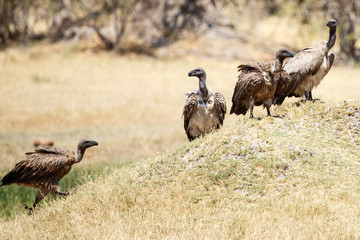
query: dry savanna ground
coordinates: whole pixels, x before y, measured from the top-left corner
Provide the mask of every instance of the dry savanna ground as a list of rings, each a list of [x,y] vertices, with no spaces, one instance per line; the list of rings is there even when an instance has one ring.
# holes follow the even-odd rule
[[[185,98],[185,93],[198,87],[197,79],[187,77],[187,72],[193,68],[200,66],[204,67],[208,75],[208,84],[211,88],[224,94],[230,109],[232,93],[237,77],[236,67],[239,61],[223,61],[212,59],[202,59],[188,58],[180,60],[162,61],[150,58],[127,57],[123,58],[107,54],[94,54],[90,53],[72,54],[70,48],[54,47],[39,47],[34,49],[14,49],[5,51],[0,54],[0,92],[1,96],[0,109],[0,168],[9,168],[22,157],[22,153],[32,149],[32,143],[35,138],[43,136],[53,139],[56,146],[70,149],[75,147],[79,139],[86,137],[93,138],[101,142],[98,150],[90,150],[84,163],[103,161],[131,161],[145,158],[186,141],[182,125],[182,109]],[[359,83],[360,69],[338,66],[333,69],[313,95],[327,102],[335,102],[346,99],[359,99],[360,93]],[[224,125],[233,123],[238,117],[228,115]],[[259,107],[255,111],[256,116],[265,116],[265,111]]]
[[[79,187],[76,194],[67,198],[44,203],[32,217],[25,215],[21,206],[14,218],[0,220],[0,239],[99,239],[134,238],[138,239],[215,238],[280,239],[360,239],[360,226],[359,149],[360,69],[336,65],[312,95],[324,102],[304,103],[291,99],[280,107],[272,107],[274,114],[284,118],[267,118],[265,109],[258,107],[253,115],[262,119],[249,120],[247,116],[226,116],[224,129],[188,144],[183,128],[182,109],[186,92],[198,87],[197,79],[187,77],[187,71],[202,65],[207,72],[208,84],[211,88],[224,94],[229,109],[239,61],[187,57],[180,60],[161,60],[145,57],[121,57],[103,53],[73,52],[71,47],[58,45],[8,49],[0,53],[0,172],[4,173],[23,157],[25,152],[33,149],[31,141],[40,136],[53,139],[56,146],[73,150],[81,138],[86,137],[98,140],[99,146],[88,150],[83,161],[76,168],[94,164],[120,164],[114,170]]]

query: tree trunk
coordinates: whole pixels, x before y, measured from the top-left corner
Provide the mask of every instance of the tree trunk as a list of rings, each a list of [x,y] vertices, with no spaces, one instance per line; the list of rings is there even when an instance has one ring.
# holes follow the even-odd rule
[[[8,16],[8,1],[6,0],[0,0],[0,45],[4,45],[6,44],[9,37],[9,33],[8,24],[9,21]]]

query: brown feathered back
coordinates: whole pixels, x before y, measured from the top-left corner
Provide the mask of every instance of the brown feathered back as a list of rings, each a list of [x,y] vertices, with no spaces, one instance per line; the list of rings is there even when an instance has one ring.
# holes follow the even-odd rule
[[[267,61],[269,62],[253,63],[242,64],[238,66],[238,72],[245,74],[246,74],[252,71],[258,71],[263,72],[261,71],[270,72],[271,70],[271,61]]]
[[[274,56],[274,60],[262,63],[251,63],[238,66],[239,75],[238,80],[235,86],[232,101],[232,106],[230,114],[234,113],[238,115],[241,114],[245,115],[248,109],[250,108],[250,117],[253,117],[253,107],[255,106],[264,105],[267,109],[268,116],[270,116],[270,107],[273,101],[278,82],[282,81],[281,77],[285,77],[285,73],[282,67],[283,62],[285,58],[292,57],[295,55],[291,52],[281,48]]]
[[[232,100],[233,105],[230,111],[230,114],[234,113],[238,115],[241,114],[245,115],[250,106],[251,101],[258,104],[264,100],[268,99],[275,89],[274,82],[269,75],[269,72],[271,68],[271,62],[267,62],[263,63],[251,63],[244,65],[239,65],[238,70],[240,71],[237,82],[235,86],[233,95]],[[267,78],[267,81],[264,79]]]
[[[81,161],[87,148],[99,145],[95,140],[83,139],[78,143],[76,154],[72,151],[68,151],[57,148],[51,149],[52,148],[40,147],[33,152],[25,153],[26,159],[16,164],[13,170],[3,177],[1,186],[8,185],[13,183],[31,187],[37,188],[35,200],[31,208],[25,205],[25,207],[29,212],[30,215],[34,210],[38,203],[50,192],[61,196],[66,196],[70,193],[61,191],[59,184],[59,180],[69,172],[73,164]]]
[[[52,149],[48,148],[38,148],[34,152],[30,152],[26,153],[26,159],[16,164],[14,169],[4,176],[2,180],[2,185],[6,185],[14,183],[23,185],[27,186],[38,187],[42,185],[45,185],[50,182],[55,183],[61,179],[65,175],[70,171],[71,167],[74,162],[75,158],[75,153],[71,151],[67,151],[56,148]]]
[[[277,85],[274,96],[273,104],[281,105],[286,97],[287,96],[286,94],[287,88],[288,90],[291,85],[291,78],[289,74],[285,71],[283,71],[280,73],[280,77],[278,82]]]

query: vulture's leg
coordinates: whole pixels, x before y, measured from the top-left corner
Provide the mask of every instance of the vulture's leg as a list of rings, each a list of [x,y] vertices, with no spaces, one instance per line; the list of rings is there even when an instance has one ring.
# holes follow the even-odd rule
[[[250,103],[250,118],[254,118],[253,113],[254,103],[252,100]]]
[[[309,96],[308,92],[306,90],[305,92],[305,99],[308,100]]]
[[[29,206],[25,205],[25,209],[29,210],[29,215],[31,215],[33,211],[34,211],[36,206],[49,192],[47,189],[41,189],[43,190],[38,189],[36,195],[35,201],[32,207],[27,207]]]
[[[313,99],[312,95],[312,91],[309,92],[309,97],[311,101],[315,102],[316,101],[323,102],[318,98]]]
[[[271,116],[270,109],[272,100],[271,102],[271,100],[267,100],[264,105],[266,107],[267,111],[267,116]]]
[[[305,91],[305,97],[307,101],[312,101],[312,96],[311,91]]]
[[[312,92],[313,91],[309,91],[309,100],[313,101]]]
[[[267,116],[271,116],[270,110],[270,106],[268,105],[266,105],[267,112]]]

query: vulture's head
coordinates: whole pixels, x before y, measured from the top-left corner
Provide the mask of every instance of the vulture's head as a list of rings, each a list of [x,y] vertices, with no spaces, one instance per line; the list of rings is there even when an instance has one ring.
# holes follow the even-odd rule
[[[98,142],[93,140],[85,139],[84,139],[80,141],[78,145],[78,148],[84,150],[85,150],[90,147],[95,146],[99,145],[98,144]]]
[[[294,53],[290,51],[284,49],[280,49],[277,53],[276,56],[281,60],[279,61],[283,62],[283,60],[290,57],[294,57]]]
[[[334,19],[332,19],[328,21],[326,25],[327,27],[332,28],[336,28],[337,26],[337,21]]]
[[[206,75],[206,74],[203,68],[199,67],[197,68],[196,68],[190,71],[188,74],[189,77],[195,76],[198,77],[205,77]]]
[[[275,57],[273,63],[271,67],[271,73],[276,75],[277,74],[281,72],[284,59],[285,59],[289,57],[294,57],[294,54],[290,51],[284,49],[280,49],[280,50],[276,52]]]

